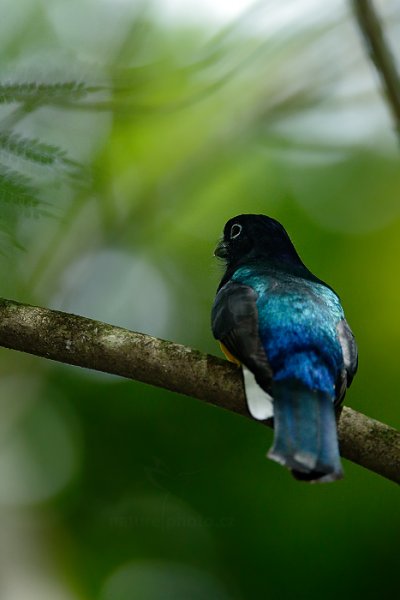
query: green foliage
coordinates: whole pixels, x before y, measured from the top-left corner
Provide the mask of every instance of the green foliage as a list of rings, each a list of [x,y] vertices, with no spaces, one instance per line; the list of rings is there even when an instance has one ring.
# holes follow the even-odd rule
[[[0,122],[0,231],[0,252],[4,255],[9,255],[10,245],[21,249],[17,234],[17,226],[22,217],[37,218],[51,215],[50,204],[43,199],[43,188],[53,180],[55,170],[57,170],[58,186],[63,179],[72,183],[84,175],[82,166],[69,158],[67,152],[60,147],[16,132],[15,128],[20,120],[45,106],[72,105],[97,89],[88,87],[80,82],[60,82],[52,84],[34,82],[30,83],[22,82],[10,84],[0,84],[0,104],[11,105],[13,111]],[[35,175],[30,173],[28,163],[40,168],[36,178],[46,178],[40,184],[35,179]]]
[[[18,157],[43,165],[50,165],[54,166],[59,163],[63,164],[67,164],[66,152],[53,145],[47,144],[34,139],[25,138],[21,135],[10,133],[0,132],[0,151],[10,154],[11,153]]]
[[[211,353],[219,352],[210,333],[209,312],[220,272],[211,255],[226,219],[243,212],[263,212],[283,221],[308,267],[338,290],[360,348],[360,371],[345,401],[355,408],[399,428],[398,384],[400,209],[400,187],[397,145],[349,14],[322,7],[303,14],[297,8],[291,21],[280,10],[277,2],[258,2],[242,18],[223,28],[163,22],[157,11],[140,11],[135,4],[73,0],[62,2],[23,1],[25,10],[10,9],[16,11],[14,29],[1,37],[5,72],[14,74],[0,83],[0,240],[3,295],[103,320],[189,345]],[[346,462],[344,481],[333,486],[302,486],[264,457],[272,437],[266,428],[178,395],[3,350],[0,363],[0,515],[4,545],[2,575],[14,595],[109,600],[158,600],[168,598],[224,599],[365,597],[387,593],[397,582],[399,512],[396,486]],[[398,27],[399,12],[393,8],[390,23]]]
[[[0,103],[25,103],[32,107],[37,107],[41,105],[61,103],[64,104],[77,101],[85,97],[89,91],[94,91],[81,82],[68,81],[70,82],[45,83],[35,82],[21,82],[0,84]]]

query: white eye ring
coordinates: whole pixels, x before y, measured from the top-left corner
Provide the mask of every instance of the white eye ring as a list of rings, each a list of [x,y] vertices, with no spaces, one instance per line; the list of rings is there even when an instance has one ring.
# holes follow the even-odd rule
[[[230,233],[230,238],[233,239],[237,238],[241,233],[242,231],[242,225],[236,223],[232,225]]]

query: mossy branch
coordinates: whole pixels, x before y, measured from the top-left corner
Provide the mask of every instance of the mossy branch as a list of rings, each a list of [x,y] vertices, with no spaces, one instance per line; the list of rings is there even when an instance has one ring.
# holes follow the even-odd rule
[[[0,346],[40,356],[61,362],[118,375],[187,395],[248,417],[242,382],[241,371],[231,363],[178,344],[75,315],[0,299]],[[400,483],[400,432],[345,406],[339,418],[339,433],[341,452],[344,457],[395,482]]]

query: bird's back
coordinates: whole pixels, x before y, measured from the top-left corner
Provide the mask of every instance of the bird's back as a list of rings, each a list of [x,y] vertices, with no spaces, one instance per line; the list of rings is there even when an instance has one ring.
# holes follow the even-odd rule
[[[339,299],[333,291],[318,280],[313,281],[281,270],[259,267],[242,267],[237,270],[232,279],[253,288],[258,295],[257,304],[259,328],[259,334],[274,375],[274,380],[291,379],[298,379],[312,389],[331,392],[343,365],[343,357],[337,330],[338,323],[345,317]]]

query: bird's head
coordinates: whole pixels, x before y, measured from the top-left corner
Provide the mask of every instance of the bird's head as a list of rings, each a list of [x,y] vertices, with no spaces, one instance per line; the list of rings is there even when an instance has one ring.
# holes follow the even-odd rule
[[[228,268],[258,260],[264,260],[272,264],[283,263],[298,265],[303,265],[290,239],[283,226],[277,220],[263,215],[243,214],[229,220],[224,227],[223,237],[215,249],[214,255],[224,260]]]

